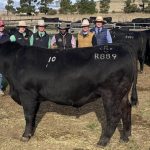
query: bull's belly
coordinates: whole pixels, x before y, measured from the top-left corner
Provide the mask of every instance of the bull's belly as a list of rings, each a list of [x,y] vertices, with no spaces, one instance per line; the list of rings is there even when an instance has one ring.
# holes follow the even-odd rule
[[[46,100],[51,101],[57,104],[71,106],[76,107],[80,107],[86,104],[95,100],[99,97],[96,93],[97,92],[85,90],[84,93],[79,87],[80,91],[77,92],[73,91],[64,92],[64,90],[62,93],[62,91],[58,93],[52,92],[54,93],[49,92],[45,92],[48,94],[44,94],[44,92],[45,91],[41,91],[41,93],[43,92],[43,95],[42,93],[40,98],[39,98],[41,101]]]

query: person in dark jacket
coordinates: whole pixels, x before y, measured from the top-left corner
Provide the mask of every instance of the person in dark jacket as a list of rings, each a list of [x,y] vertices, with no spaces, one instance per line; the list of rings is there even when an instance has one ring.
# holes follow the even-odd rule
[[[44,48],[50,48],[50,40],[51,42],[50,36],[46,33],[45,28],[46,30],[46,26],[44,20],[38,20],[37,30],[39,30],[31,36],[30,43],[31,47],[33,45],[34,46]]]
[[[90,32],[89,26],[90,24],[89,25],[89,20],[85,18],[85,19],[82,20],[82,24],[81,25],[82,29],[80,33],[78,33],[77,38],[77,47],[92,47],[97,45],[96,37],[95,37],[94,33]]]
[[[62,49],[75,48],[76,46],[76,42],[75,38],[72,34],[68,33],[69,26],[68,28],[67,25],[68,24],[63,23],[62,22],[58,28],[59,29],[59,33],[54,35],[52,38],[51,43],[51,48],[58,48],[62,50]]]
[[[108,29],[104,28],[104,24],[107,22],[103,20],[103,17],[99,16],[96,18],[95,25],[95,27],[90,30],[91,32],[95,33],[95,34],[97,41],[97,45],[101,45],[109,43],[112,43],[112,38],[110,33]]]
[[[29,46],[30,44],[30,38],[32,34],[32,33],[33,32],[28,29],[25,21],[19,21],[19,23],[17,27],[18,27],[18,31],[17,29],[16,32],[12,35],[10,37],[10,41],[15,42],[17,42],[21,45],[25,46]]]
[[[9,36],[6,31],[5,28],[5,24],[3,20],[0,20],[0,44],[5,42],[9,41]],[[4,93],[2,89],[3,87],[2,88],[2,83],[3,77],[1,73],[0,74],[0,94],[1,96],[5,94]]]

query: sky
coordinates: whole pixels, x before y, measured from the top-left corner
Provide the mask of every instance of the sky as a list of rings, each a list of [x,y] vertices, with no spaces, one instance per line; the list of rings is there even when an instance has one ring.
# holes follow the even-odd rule
[[[7,5],[7,0],[0,0],[0,10],[6,9],[5,8],[6,3]],[[19,6],[19,0],[14,0],[14,4],[16,8],[17,7]]]
[[[7,2],[7,0],[0,0],[0,10],[6,9],[5,8],[5,6]],[[14,6],[17,7],[19,6],[20,0],[14,0]],[[70,0],[74,3],[75,3],[76,0]]]

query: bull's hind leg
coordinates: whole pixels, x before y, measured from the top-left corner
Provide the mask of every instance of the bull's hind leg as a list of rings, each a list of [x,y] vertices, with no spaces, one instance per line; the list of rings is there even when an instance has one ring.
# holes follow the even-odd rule
[[[140,73],[143,73],[144,65],[144,63],[145,59],[143,58],[139,58],[140,68]]]
[[[123,98],[122,105],[122,115],[123,129],[123,133],[121,137],[121,141],[127,142],[130,140],[128,138],[131,134],[131,105],[128,100],[128,95],[127,95]]]
[[[111,93],[106,93],[106,94],[102,96],[104,108],[106,115],[106,127],[104,129],[103,133],[100,138],[100,140],[97,144],[102,146],[106,146],[107,144],[110,140],[112,136],[115,131],[118,124],[121,118],[121,114],[120,101],[117,97],[118,96],[115,96]]]
[[[25,119],[26,123],[25,130],[22,136],[21,140],[25,142],[26,141],[28,141],[33,134],[34,133],[35,121],[36,115],[40,105],[40,103],[36,100],[35,96],[26,94],[24,94],[20,96],[20,99],[23,107]]]

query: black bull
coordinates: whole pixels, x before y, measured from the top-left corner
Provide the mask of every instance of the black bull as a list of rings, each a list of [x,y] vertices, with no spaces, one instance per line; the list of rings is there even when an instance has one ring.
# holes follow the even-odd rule
[[[65,50],[63,51],[43,49],[35,47],[24,47],[17,44],[8,42],[0,45],[0,71],[7,79],[10,85],[10,95],[17,103],[23,106],[26,123],[25,130],[22,137],[22,141],[28,141],[33,134],[36,115],[41,101],[48,99],[49,100],[58,104],[80,107],[85,104],[93,101],[97,98],[101,97],[102,99],[106,115],[106,119],[107,123],[106,126],[98,144],[105,146],[109,141],[113,134],[121,118],[123,125],[123,134],[120,138],[124,141],[128,141],[128,138],[131,134],[131,106],[137,104],[137,93],[136,89],[137,75],[136,58],[128,49],[129,47],[125,45],[108,45],[97,47],[75,49]],[[132,86],[131,101],[129,104],[128,95]]]
[[[119,43],[123,42],[124,44],[126,43],[127,45],[132,47],[132,51],[134,51],[137,55],[138,61],[139,59],[140,67],[140,72],[143,72],[144,66],[145,58],[147,58],[146,54],[147,48],[148,36],[146,31],[138,31],[140,32],[134,31],[127,31],[114,28],[114,29],[111,30],[112,40],[113,38],[113,43]]]

